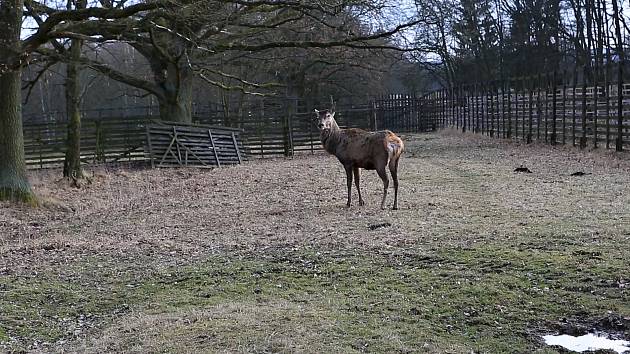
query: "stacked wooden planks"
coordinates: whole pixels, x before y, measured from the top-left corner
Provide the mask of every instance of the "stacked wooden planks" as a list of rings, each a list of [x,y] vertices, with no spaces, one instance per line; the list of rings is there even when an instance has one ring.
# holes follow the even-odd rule
[[[245,159],[245,153],[241,139],[242,131],[239,129],[216,126],[196,124],[189,124],[161,121],[155,121],[146,127],[147,156],[151,162],[152,167],[179,167],[188,166],[205,168],[236,164],[240,164]]]

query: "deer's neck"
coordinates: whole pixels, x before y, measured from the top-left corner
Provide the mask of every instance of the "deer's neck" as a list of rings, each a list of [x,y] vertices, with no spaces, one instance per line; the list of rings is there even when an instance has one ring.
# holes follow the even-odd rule
[[[333,121],[330,130],[326,131],[322,131],[320,134],[321,141],[323,146],[326,151],[332,154],[335,154],[341,139],[341,135],[342,129],[337,125],[336,121]]]

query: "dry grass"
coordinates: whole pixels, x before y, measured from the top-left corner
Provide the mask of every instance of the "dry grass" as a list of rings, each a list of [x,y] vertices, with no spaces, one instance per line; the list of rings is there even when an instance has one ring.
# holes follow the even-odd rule
[[[627,267],[614,261],[630,258],[627,246],[630,236],[630,161],[627,154],[538,146],[530,146],[447,131],[437,134],[405,136],[407,151],[400,164],[400,211],[378,210],[382,185],[374,171],[365,171],[361,179],[367,205],[359,208],[355,192],[354,206],[345,209],[345,173],[335,158],[322,153],[289,159],[257,160],[241,166],[209,170],[169,170],[99,169],[92,171],[93,183],[76,190],[58,179],[58,171],[33,171],[31,177],[36,191],[48,202],[39,210],[0,203],[0,277],[27,284],[44,274],[42,282],[54,279],[68,294],[64,284],[94,287],[95,278],[115,283],[120,278],[127,290],[161,277],[175,268],[195,267],[213,257],[267,261],[281,254],[319,254],[367,259],[389,258],[412,254],[437,260],[456,256],[460,250],[482,250],[487,258],[476,255],[452,263],[483,267],[502,256],[527,263],[529,255],[556,258],[547,262],[574,262],[566,258],[578,251],[591,252],[613,263],[603,265],[608,271],[600,277],[619,286],[611,303],[629,299]],[[146,299],[129,297],[130,309],[103,310],[95,322],[100,332],[93,338],[94,329],[81,329],[74,334],[83,340],[73,343],[69,350],[108,351],[188,351],[183,339],[195,341],[198,351],[317,351],[337,347],[336,339],[354,335],[327,311],[332,311],[323,299],[301,303],[290,297],[272,298],[262,305],[246,297],[237,302],[218,300],[199,309],[194,305],[149,311],[143,305],[132,307]],[[4,334],[12,348],[41,348],[41,339],[30,338],[14,327],[0,325],[0,343]],[[460,352],[472,347],[465,341],[427,338],[423,350]],[[387,348],[404,351],[419,349],[407,343],[399,330],[379,336],[397,344]],[[415,263],[412,268],[434,272],[436,260]],[[532,175],[512,172],[520,164],[533,171]],[[48,336],[54,341],[73,337],[71,332]],[[368,348],[354,342],[343,348],[362,351]],[[628,306],[620,305],[612,310],[626,317]],[[391,227],[368,230],[371,224],[391,223]],[[231,338],[236,323],[244,334]],[[569,176],[576,171],[591,173],[580,177]],[[14,301],[13,306],[31,306]],[[337,333],[333,340],[323,336]]]
[[[463,137],[446,133],[442,135],[408,136],[408,151],[401,166],[401,211],[379,210],[377,206],[381,191],[381,182],[373,171],[364,171],[362,181],[368,206],[345,209],[345,176],[335,158],[323,154],[295,158],[254,161],[242,166],[211,170],[94,170],[94,183],[82,189],[74,189],[56,178],[57,171],[33,172],[34,187],[45,199],[54,201],[44,209],[16,208],[2,203],[0,251],[5,254],[28,250],[76,248],[92,252],[139,252],[147,250],[168,255],[173,252],[194,258],[224,248],[259,250],[266,247],[285,246],[324,245],[328,247],[406,247],[439,236],[442,242],[467,244],[484,240],[492,242],[497,234],[509,237],[513,232],[549,226],[563,226],[563,235],[619,232],[628,223],[630,168],[628,160],[606,154],[545,147],[523,147],[517,144],[505,144],[475,136]],[[394,227],[367,233],[367,225],[389,221]],[[534,174],[517,174],[512,170],[522,164],[530,168]],[[568,176],[577,170],[593,174],[581,177]]]
[[[305,351],[322,352],[326,346],[327,339],[323,334],[336,325],[322,319],[318,310],[307,306],[283,301],[277,301],[269,303],[229,303],[213,306],[203,310],[194,309],[163,314],[145,314],[125,316],[115,324],[105,329],[99,337],[93,337],[73,348],[73,350],[96,352],[188,352],[193,344],[196,351],[211,352],[227,352],[226,348],[240,352]]]

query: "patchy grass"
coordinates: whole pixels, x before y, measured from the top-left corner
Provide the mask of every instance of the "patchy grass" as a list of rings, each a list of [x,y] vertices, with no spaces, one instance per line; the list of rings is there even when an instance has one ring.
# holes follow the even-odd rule
[[[379,211],[379,178],[367,172],[362,179],[368,206],[344,209],[344,174],[335,159],[322,155],[252,162],[245,166],[207,171],[181,170],[95,170],[94,183],[78,191],[39,172],[33,179],[38,192],[57,201],[55,208],[31,209],[0,204],[0,254],[0,348],[11,351],[164,352],[413,352],[555,352],[540,342],[540,335],[574,324],[589,328],[605,322],[621,323],[614,330],[630,340],[630,271],[628,243],[630,236],[630,163],[621,155],[521,145],[446,133],[406,137],[408,151],[401,165],[401,211]],[[512,171],[523,163],[535,173],[524,175]],[[583,177],[568,176],[577,169],[594,173]]]
[[[192,342],[197,350],[277,351],[346,352],[367,350],[381,352],[424,350],[440,352],[446,351],[527,352],[539,347],[535,334],[550,323],[571,319],[595,319],[611,312],[630,313],[627,295],[614,280],[630,271],[625,261],[603,262],[592,254],[531,251],[480,247],[468,249],[447,249],[434,254],[378,254],[366,257],[347,252],[318,253],[286,250],[257,255],[217,256],[194,265],[166,270],[146,279],[119,279],[105,288],[95,285],[108,283],[95,278],[92,288],[84,283],[62,282],[42,275],[36,282],[12,281],[1,301],[3,326],[21,336],[44,343],[87,330],[88,337],[70,343],[72,347],[94,352],[163,351],[185,351]],[[99,321],[105,324],[98,330],[90,329]]]

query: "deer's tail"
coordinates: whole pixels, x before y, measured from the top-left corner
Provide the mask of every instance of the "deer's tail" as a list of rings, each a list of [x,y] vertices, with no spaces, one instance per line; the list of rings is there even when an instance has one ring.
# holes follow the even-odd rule
[[[388,153],[389,156],[389,160],[396,160],[401,156],[404,151],[404,144],[402,140],[396,136],[392,134],[393,138],[387,139],[386,146]]]

